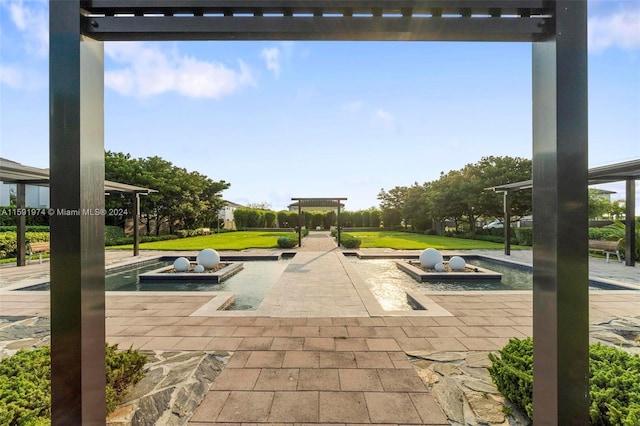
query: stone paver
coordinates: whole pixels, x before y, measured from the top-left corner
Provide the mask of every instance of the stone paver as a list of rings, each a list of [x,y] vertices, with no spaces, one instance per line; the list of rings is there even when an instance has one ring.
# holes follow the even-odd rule
[[[107,340],[125,347],[161,350],[202,350],[232,353],[227,365],[214,382],[190,420],[191,426],[230,424],[387,424],[392,425],[409,424],[442,425],[450,423],[405,352],[457,352],[485,357],[486,352],[499,350],[509,338],[532,336],[532,292],[483,292],[427,293],[428,297],[448,316],[424,316],[425,312],[387,313],[381,309],[327,233],[311,233],[257,311],[220,313],[210,316],[191,316],[214,297],[216,293],[147,294],[107,295]],[[640,295],[636,292],[591,292],[590,299],[592,320],[619,315],[636,315],[640,310]],[[49,299],[47,293],[3,291],[0,295],[0,311],[7,316],[49,316]],[[591,258],[590,275],[640,285],[638,270]],[[17,282],[25,283],[47,277],[49,264],[45,263],[24,268],[1,268],[0,290]],[[107,251],[107,264],[118,265],[130,261],[130,254]],[[511,258],[531,265],[531,252],[516,251]],[[479,254],[504,258],[500,251]],[[143,258],[151,258],[158,253],[143,253]]]

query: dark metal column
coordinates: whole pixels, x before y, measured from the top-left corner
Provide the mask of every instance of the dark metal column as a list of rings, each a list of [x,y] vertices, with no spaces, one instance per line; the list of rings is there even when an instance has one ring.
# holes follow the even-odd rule
[[[337,233],[337,242],[339,248],[341,244],[341,232],[340,213],[340,200],[338,200],[337,213],[337,224],[338,228]]]
[[[635,252],[637,248],[635,238],[636,232],[635,209],[636,202],[635,195],[635,179],[631,178],[626,180],[626,197],[625,202],[626,208],[625,217],[626,221],[625,234],[626,239],[625,248],[625,266],[635,266]]]
[[[301,206],[302,200],[298,200],[298,246],[301,247],[302,245],[302,211]]]
[[[533,258],[534,287],[533,292],[534,376],[534,421],[536,425],[581,425],[589,423],[588,315],[588,235],[587,231],[588,211],[587,203],[588,171],[587,57],[587,0],[560,0],[554,3],[556,22],[555,34],[551,39],[533,43],[532,59],[533,95],[533,209],[534,213]]]
[[[26,215],[22,214],[16,216],[17,256],[17,266],[25,266],[26,262]],[[17,183],[16,204],[18,211],[26,208],[26,203],[25,184],[21,183]]]
[[[51,219],[51,299],[52,425],[90,425],[105,424],[105,371],[104,216],[90,214],[104,207],[104,127],[103,96],[104,86],[103,43],[88,39],[80,35],[80,0],[50,1],[50,175],[51,207],[56,213]]]
[[[133,243],[134,249],[133,256],[139,256],[139,231],[140,209],[140,194],[136,192],[133,198]]]
[[[510,218],[511,200],[509,191],[505,191],[504,194],[504,228],[505,248],[505,252],[504,250],[505,255],[510,255],[511,241],[511,229]]]

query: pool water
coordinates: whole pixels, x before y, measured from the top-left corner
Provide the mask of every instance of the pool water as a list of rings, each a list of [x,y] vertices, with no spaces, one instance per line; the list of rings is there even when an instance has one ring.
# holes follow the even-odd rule
[[[140,283],[139,278],[140,274],[172,264],[174,261],[161,261],[143,265],[133,266],[127,269],[111,273],[107,272],[105,279],[105,291],[226,291],[234,293],[234,304],[227,310],[254,310],[260,305],[266,294],[280,277],[289,263],[289,259],[283,258],[279,260],[258,260],[242,261],[244,268],[239,272],[221,283],[185,282],[148,282]],[[49,290],[48,285],[37,288],[39,290]]]
[[[371,291],[384,310],[408,310],[406,290],[431,291],[467,291],[480,290],[484,291],[497,290],[532,290],[532,275],[530,271],[478,260],[470,260],[466,263],[486,268],[503,274],[502,280],[475,280],[465,281],[419,282],[415,280],[396,266],[397,259],[360,259],[354,256],[349,256],[350,261],[362,279],[368,284]]]
[[[107,288],[112,291],[224,291],[233,292],[235,296],[234,303],[228,310],[255,310],[263,300],[266,294],[280,277],[289,262],[288,258],[275,261],[242,261],[244,268],[239,272],[228,279],[220,283],[187,282],[183,281],[173,283],[164,281],[139,283],[138,274],[148,271],[139,270],[134,272],[129,271],[128,282],[115,288]],[[148,270],[156,269],[164,265],[156,266]]]

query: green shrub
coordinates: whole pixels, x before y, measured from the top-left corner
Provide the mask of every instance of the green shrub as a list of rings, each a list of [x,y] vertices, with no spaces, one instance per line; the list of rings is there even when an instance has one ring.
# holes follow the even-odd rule
[[[177,235],[169,234],[163,234],[165,235],[140,236],[139,242],[141,243],[177,239],[178,237]],[[133,244],[133,237],[123,237],[110,241],[108,245],[111,246],[115,246]]]
[[[104,231],[105,246],[115,245],[114,242],[126,237],[125,236],[124,231],[121,227],[117,226],[105,226]]]
[[[596,425],[617,425],[630,426],[640,424],[640,356],[631,354],[614,347],[597,344],[589,346],[590,365],[590,423]],[[489,357],[492,363],[488,370],[498,389],[516,405],[525,411],[529,417],[533,418],[532,396],[533,392],[533,343],[531,337],[523,340],[513,339],[500,351],[500,357],[490,354]]]
[[[603,227],[597,228],[593,227],[589,227],[588,230],[589,239],[594,240],[606,240],[610,233],[611,232],[607,229]]]
[[[40,232],[49,233],[51,227],[47,226],[31,225],[27,225],[26,228],[26,232]],[[0,226],[0,233],[3,232],[16,232],[18,228],[14,225],[10,226]]]
[[[51,382],[50,348],[45,347],[35,350],[21,350],[14,355],[0,361],[0,425],[39,425],[50,424],[51,408],[50,388]],[[118,351],[117,345],[111,346],[107,344],[105,348],[106,352],[106,407],[108,413],[112,412],[124,397],[129,387],[140,381],[144,376],[143,368],[147,361],[147,357],[136,350]]]
[[[128,391],[129,387],[139,382],[144,376],[143,368],[148,360],[147,357],[136,350],[129,349],[125,351],[118,351],[118,344],[110,346],[106,344],[106,378],[107,382],[106,395],[106,405],[107,413],[111,413],[124,398]]]
[[[343,247],[352,249],[355,248],[359,248],[361,244],[361,240],[358,238],[346,233],[341,233],[341,244]]]
[[[17,239],[16,232],[0,232],[0,258],[17,257]],[[25,236],[27,243],[32,242],[44,242],[49,241],[49,232],[26,232]]]
[[[533,228],[529,227],[521,227],[519,228],[515,228],[515,235],[517,242],[517,244],[527,246],[533,246]]]
[[[590,413],[591,423],[598,425],[640,425],[640,356],[631,354],[616,348],[599,344],[590,345],[590,394],[591,400]]]
[[[26,209],[37,210],[37,214],[30,214],[26,215],[26,226],[48,226],[50,217],[46,212],[46,208],[34,207],[28,207]],[[16,216],[13,214],[0,214],[0,222],[0,226],[16,226]],[[11,210],[15,210],[17,206],[13,205],[14,206],[0,206],[0,213],[4,211]]]
[[[624,223],[620,222],[616,222],[603,228],[607,232],[604,239],[615,241],[616,240],[620,240],[620,250],[623,255],[627,258],[626,247],[626,227]],[[635,252],[633,255],[636,260],[640,260],[640,218],[635,219],[636,223],[635,230]]]
[[[498,389],[506,397],[519,407],[525,411],[529,418],[533,418],[532,398],[533,392],[533,344],[531,338],[520,340],[513,338],[507,344],[500,352],[500,358],[492,354],[488,354],[492,364],[488,369],[491,376]]]
[[[279,248],[291,248],[295,247],[298,243],[298,242],[297,238],[287,237],[282,236],[278,238],[277,243]]]

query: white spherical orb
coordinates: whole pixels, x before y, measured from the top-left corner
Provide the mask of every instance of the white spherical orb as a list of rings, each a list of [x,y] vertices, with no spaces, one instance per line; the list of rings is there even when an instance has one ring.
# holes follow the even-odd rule
[[[187,272],[190,266],[190,263],[188,259],[184,257],[179,257],[181,258],[178,258],[174,261],[173,266],[176,272]]]
[[[220,257],[216,250],[208,248],[210,249],[205,249],[199,252],[196,259],[198,265],[202,265],[206,269],[213,269],[220,261]]]
[[[450,266],[452,270],[457,271],[464,271],[465,269],[466,263],[464,259],[462,257],[458,256],[454,256],[450,258],[449,263]]]
[[[441,253],[437,250],[433,248],[426,248],[421,254],[419,259],[421,264],[426,268],[433,269],[436,264],[443,262],[443,257]]]
[[[194,267],[194,272],[197,273],[203,273],[205,270],[204,266],[199,264]]]
[[[319,226],[317,226],[316,229],[316,231],[320,231],[322,228]]]
[[[436,272],[444,272],[445,268],[443,263],[441,262],[439,262],[435,264],[434,268]]]

